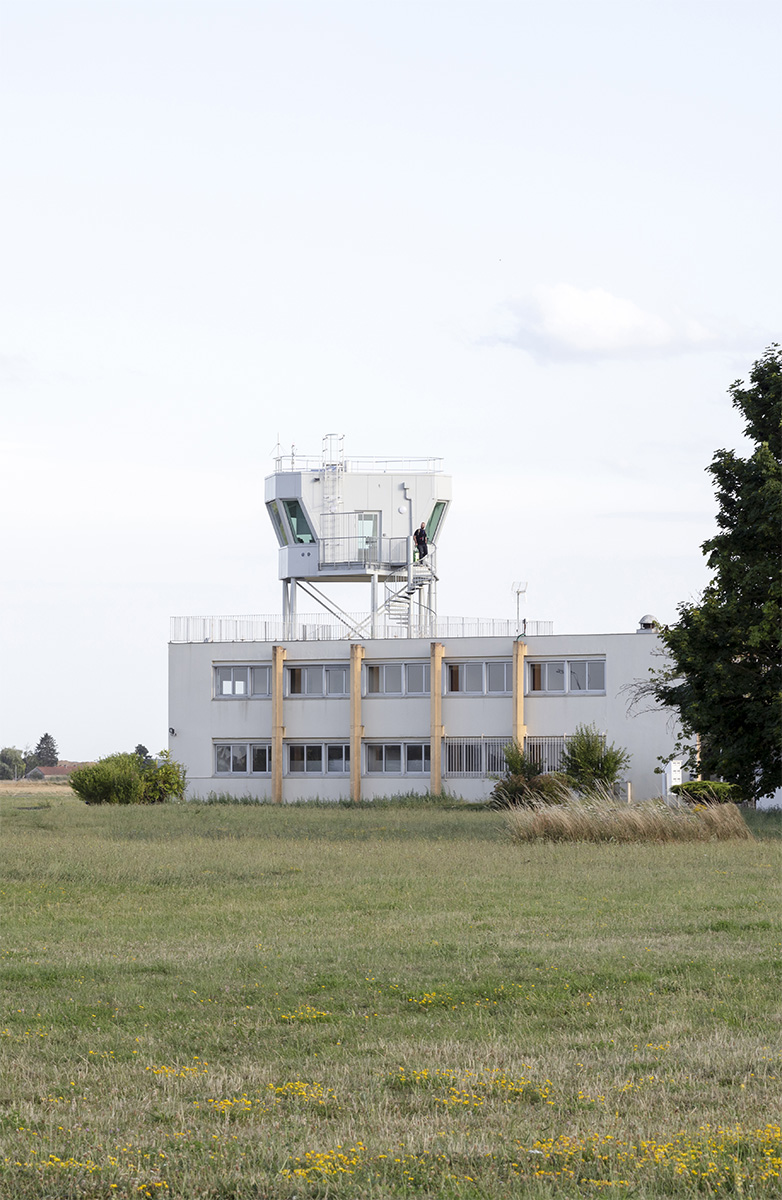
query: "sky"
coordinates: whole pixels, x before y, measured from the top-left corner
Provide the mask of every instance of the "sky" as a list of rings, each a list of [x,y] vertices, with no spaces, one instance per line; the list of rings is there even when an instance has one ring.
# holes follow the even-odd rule
[[[553,622],[556,633],[633,631],[643,613],[669,623],[709,580],[700,544],[713,533],[716,508],[707,467],[717,447],[749,449],[727,392],[782,330],[779,218],[782,7],[774,0],[187,0],[0,0],[0,212],[0,413],[0,745],[32,746],[48,731],[65,759],[88,760],[142,743],[155,753],[167,743],[167,646],[170,615],[279,613],[276,542],[262,500],[276,445],[319,456],[325,433],[344,433],[346,456],[441,456],[455,497],[439,543],[441,615],[514,617],[513,581],[527,581],[523,616]]]

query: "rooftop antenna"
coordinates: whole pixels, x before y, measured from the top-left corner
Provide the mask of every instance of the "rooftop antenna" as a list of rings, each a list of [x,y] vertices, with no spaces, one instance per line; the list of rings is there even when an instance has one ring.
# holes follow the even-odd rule
[[[514,581],[511,585],[511,591],[516,597],[516,631],[517,635],[522,632],[520,617],[520,601],[521,597],[526,595],[528,585],[526,581]],[[523,632],[526,632],[526,619],[524,623],[524,628]]]

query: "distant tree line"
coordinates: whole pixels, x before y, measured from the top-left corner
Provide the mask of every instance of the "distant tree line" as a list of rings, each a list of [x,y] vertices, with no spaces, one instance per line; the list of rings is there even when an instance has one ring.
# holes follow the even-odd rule
[[[53,767],[59,764],[59,753],[57,743],[49,732],[43,734],[33,750],[28,747],[23,750],[8,746],[0,750],[0,780],[10,780],[21,779],[37,767]],[[143,771],[154,766],[155,760],[145,745],[138,743],[132,753],[138,760],[139,769]]]
[[[23,778],[28,772],[39,766],[56,766],[59,761],[58,745],[52,735],[47,732],[42,735],[34,750],[26,749],[22,751],[14,747],[6,747],[0,750],[0,779],[10,780]]]

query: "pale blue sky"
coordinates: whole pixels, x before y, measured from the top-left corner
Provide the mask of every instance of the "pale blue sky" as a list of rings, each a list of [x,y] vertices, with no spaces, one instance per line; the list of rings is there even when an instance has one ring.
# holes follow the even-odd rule
[[[554,620],[556,631],[630,630],[647,610],[666,620],[707,581],[699,545],[713,530],[714,502],[705,468],[717,446],[740,445],[740,424],[725,391],[780,334],[780,5],[775,2],[501,2],[494,0],[244,3],[3,0],[0,4],[2,271],[0,275],[0,500],[3,516],[0,743],[24,746],[50,730],[65,757],[90,758],[142,742],[157,751],[166,735],[166,646],[169,614],[276,612],[279,606],[275,543],[261,501],[276,439],[317,455],[324,432],[345,432],[348,455],[442,455],[454,481],[454,505],[441,542],[441,613],[511,617],[513,579],[528,579],[527,616]]]

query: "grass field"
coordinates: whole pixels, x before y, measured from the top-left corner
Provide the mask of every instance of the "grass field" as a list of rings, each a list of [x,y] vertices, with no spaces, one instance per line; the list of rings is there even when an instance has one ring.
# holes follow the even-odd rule
[[[11,1200],[161,1196],[189,1200],[314,1197],[707,1196],[780,1196],[780,885],[782,858],[779,817],[755,817],[756,840],[662,845],[511,844],[501,814],[438,806],[374,808],[178,806],[90,809],[62,791],[1,791],[3,974],[0,1193]]]

